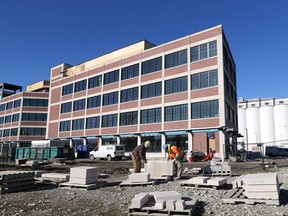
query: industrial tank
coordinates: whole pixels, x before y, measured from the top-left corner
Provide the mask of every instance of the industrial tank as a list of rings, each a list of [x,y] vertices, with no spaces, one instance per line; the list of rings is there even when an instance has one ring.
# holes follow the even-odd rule
[[[275,135],[274,116],[274,110],[273,106],[263,106],[262,108],[261,106],[259,111],[260,117],[260,130],[261,138],[260,142],[264,144],[263,148],[264,153],[265,155],[265,149],[266,145],[275,145]]]
[[[288,141],[288,105],[286,104],[279,104],[274,107],[274,115],[275,129],[275,133],[276,145],[287,145]]]
[[[238,137],[237,140],[238,143],[244,143],[245,145],[245,150],[247,147],[247,140],[246,127],[247,129],[246,120],[246,109],[244,108],[238,108],[238,133],[239,133],[244,137]],[[239,145],[238,148],[240,148]]]
[[[261,142],[260,123],[260,119],[259,108],[257,107],[248,107],[246,111],[246,123],[248,130],[247,128],[248,144],[248,151],[252,151],[253,146],[254,147],[257,147],[257,144]]]

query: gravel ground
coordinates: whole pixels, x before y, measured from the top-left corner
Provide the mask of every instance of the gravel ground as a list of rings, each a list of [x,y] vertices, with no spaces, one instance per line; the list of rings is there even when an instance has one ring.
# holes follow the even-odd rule
[[[128,179],[129,168],[132,168],[132,161],[96,161],[82,160],[73,165],[52,165],[34,169],[44,169],[52,172],[65,173],[69,173],[71,166],[90,166],[97,167],[101,173],[108,174],[108,178],[102,179],[108,182],[106,186],[92,190],[67,189],[59,188],[55,185],[48,185],[38,184],[34,190],[30,191],[4,194],[0,195],[0,215],[27,215],[32,216],[45,215],[64,215],[71,215],[120,216],[128,214],[128,208],[134,195],[141,192],[162,191],[169,191],[174,190],[186,196],[199,199],[198,205],[193,215],[197,216],[216,215],[243,215],[247,216],[262,215],[288,215],[288,167],[286,167],[288,160],[284,159],[273,159],[277,166],[264,169],[259,165],[262,161],[252,161],[246,162],[230,163],[232,171],[232,176],[227,178],[230,184],[238,175],[247,174],[269,172],[277,172],[281,186],[280,199],[281,205],[277,206],[261,204],[250,205],[244,204],[223,204],[221,199],[225,193],[229,190],[228,186],[225,188],[217,190],[206,188],[195,189],[181,186],[178,181],[170,181],[156,185],[125,187],[118,187],[119,183]],[[189,168],[206,166],[209,162],[204,162],[190,163],[186,162],[183,166]],[[19,169],[24,170],[24,168],[5,164],[0,164],[0,171],[5,170],[12,170]],[[273,162],[265,160],[266,164]],[[185,175],[184,178],[194,177]],[[25,168],[25,170],[30,170],[33,168]]]

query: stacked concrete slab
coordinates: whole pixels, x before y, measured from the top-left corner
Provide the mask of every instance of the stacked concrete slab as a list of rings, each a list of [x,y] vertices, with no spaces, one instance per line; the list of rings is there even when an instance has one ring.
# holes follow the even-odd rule
[[[213,175],[211,176],[218,175],[222,176],[227,175],[231,175],[231,168],[228,164],[228,162],[220,162],[211,160],[210,165],[207,166],[203,168],[203,175]]]
[[[197,176],[199,177],[195,177],[191,178],[188,180],[180,182],[181,185],[184,186],[192,186],[196,187],[203,186],[216,188],[216,189],[220,187],[225,185],[227,182],[227,178],[219,177],[211,177]]]
[[[74,167],[70,169],[70,176],[69,183],[76,184],[86,185],[90,184],[95,183],[98,181],[98,169],[95,167],[79,166],[81,167]]]
[[[35,184],[34,185],[35,181],[34,180],[35,172],[31,171],[3,171],[1,172],[0,173],[0,194],[14,192],[20,191],[27,190],[34,188]]]
[[[277,200],[279,199],[280,189],[279,181],[277,173],[261,173],[257,174],[251,174],[243,175],[238,178],[234,181],[232,182],[233,188],[242,188],[246,191],[243,192],[246,197],[252,199],[272,199]]]
[[[169,161],[153,160],[149,160],[144,166],[144,168],[145,172],[150,173],[151,178],[166,177],[173,176],[173,164]]]
[[[160,213],[162,214],[167,212],[169,216],[170,215],[174,214],[170,212],[181,212],[183,216],[184,215],[192,215],[192,211],[196,208],[197,200],[193,200],[190,198],[182,199],[182,198],[181,194],[175,191],[154,191],[156,192],[144,193],[136,194],[132,200],[129,209],[130,213],[131,212],[139,210],[143,213],[143,210],[146,210],[151,213],[155,209],[156,213]]]
[[[128,180],[121,182],[119,186],[134,186],[141,185],[141,186],[154,184],[156,182],[155,180],[150,178],[150,173],[142,172],[144,173],[133,173],[129,174],[128,179]]]

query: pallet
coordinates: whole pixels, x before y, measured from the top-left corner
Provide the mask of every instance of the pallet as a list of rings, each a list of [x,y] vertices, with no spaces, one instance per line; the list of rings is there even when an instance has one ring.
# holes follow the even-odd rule
[[[163,216],[167,215],[168,216],[185,215],[192,216],[193,211],[195,210],[197,205],[197,200],[194,205],[187,205],[185,210],[176,210],[162,209],[162,210],[154,208],[155,204],[155,202],[154,198],[150,197],[147,203],[146,202],[142,208],[133,208],[129,207],[128,210],[128,216],[141,215],[154,216]]]
[[[83,185],[85,184],[80,184],[72,183],[68,182],[62,183],[59,184],[59,187],[65,189],[65,188],[68,189],[76,189],[89,190],[98,188],[103,186],[106,185],[107,182],[105,181],[98,181],[98,182],[91,184]]]
[[[258,204],[275,205],[280,205],[280,201],[279,200],[269,199],[250,199],[246,197],[243,193],[245,190],[241,188],[242,189],[233,189],[225,195],[222,199],[223,203],[235,204],[242,203],[251,205]]]
[[[136,186],[144,186],[151,185],[155,185],[156,181],[142,182],[135,182],[125,181],[119,184],[120,187],[129,186],[131,187]]]
[[[218,190],[219,189],[223,188],[226,184],[221,185],[217,186],[215,185],[199,184],[183,183],[181,183],[181,186],[184,186],[194,188],[203,188],[208,189],[206,188],[210,189],[209,188]]]

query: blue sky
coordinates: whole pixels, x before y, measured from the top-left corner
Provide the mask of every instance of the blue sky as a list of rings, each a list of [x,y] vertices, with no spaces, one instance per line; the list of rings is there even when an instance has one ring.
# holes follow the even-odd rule
[[[83,0],[79,1],[63,0],[1,0],[0,8],[0,83],[5,82],[25,86],[41,80],[49,79],[51,68],[62,63],[76,65],[112,51],[145,39],[157,45],[162,44],[217,25],[222,24],[237,66],[237,83],[238,97],[251,98],[288,98],[288,55],[286,51],[288,47],[288,1],[284,0],[265,1],[261,0],[174,0]]]

